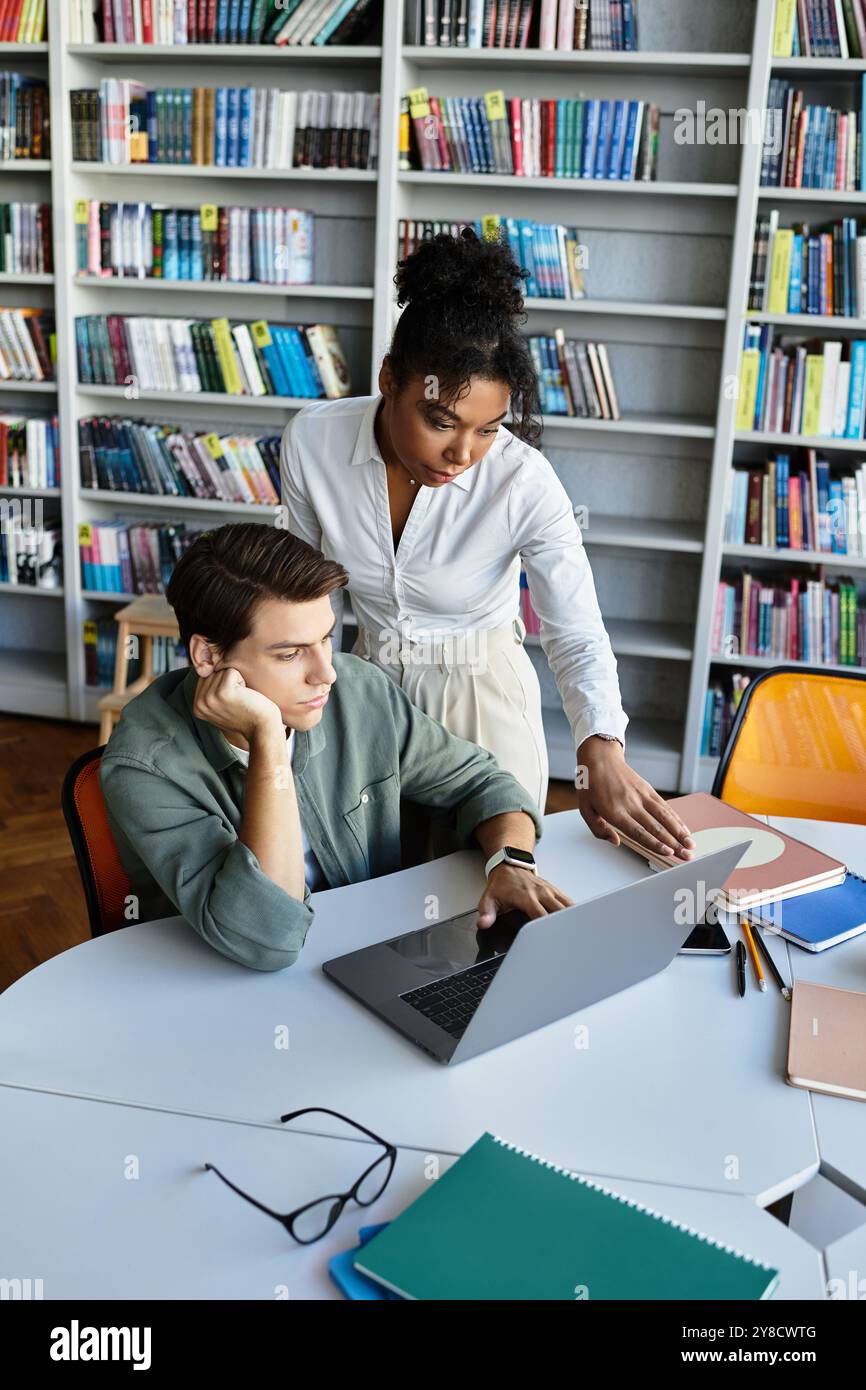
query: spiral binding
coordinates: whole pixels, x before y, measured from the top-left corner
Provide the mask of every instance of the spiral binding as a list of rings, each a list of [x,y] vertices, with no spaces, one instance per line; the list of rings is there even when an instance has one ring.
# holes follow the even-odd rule
[[[730,1254],[768,1273],[775,1272],[771,1266],[739,1249],[726,1244],[692,1228],[679,1221],[584,1176],[564,1168],[492,1133],[491,1138],[498,1144],[545,1167],[606,1195],[630,1207],[702,1241],[715,1248]]]

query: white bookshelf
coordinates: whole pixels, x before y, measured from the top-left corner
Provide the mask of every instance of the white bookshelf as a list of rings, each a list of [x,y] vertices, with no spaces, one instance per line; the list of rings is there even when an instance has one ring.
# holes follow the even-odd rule
[[[70,596],[64,587],[44,590],[5,582],[0,584],[0,709],[63,719],[68,714],[68,672],[66,627],[66,611]],[[0,161],[0,200],[53,203],[54,112],[52,108],[52,159]],[[54,274],[0,272],[0,302],[5,307],[34,307],[49,310],[55,306],[56,283]],[[0,382],[0,411],[27,414],[32,411],[47,412],[60,407],[57,382]],[[0,68],[49,80],[49,44],[28,44],[0,43]],[[2,499],[38,498],[48,516],[56,515],[63,504],[61,489],[30,489],[25,492],[12,486],[0,488]]]
[[[686,724],[682,780],[684,787],[709,789],[719,760],[700,756],[705,693],[715,671],[738,670],[755,674],[779,664],[776,659],[749,655],[723,656],[710,650],[716,586],[724,571],[733,578],[748,566],[788,573],[798,566],[822,565],[825,570],[866,575],[866,558],[822,552],[781,550],[752,545],[732,545],[724,542],[725,487],[735,460],[763,462],[769,449],[798,450],[813,447],[828,457],[858,454],[866,458],[866,441],[803,436],[767,431],[737,431],[735,427],[736,403],[730,393],[720,395],[707,515],[704,558]],[[820,337],[862,333],[866,322],[857,319],[800,314],[771,314],[747,309],[752,249],[757,214],[777,205],[785,209],[786,223],[800,219],[819,222],[851,212],[855,216],[866,202],[866,193],[760,186],[761,150],[756,146],[744,147],[723,361],[723,380],[738,380],[743,326],[746,321],[771,324]],[[857,78],[866,71],[866,60],[816,59],[776,59],[771,55],[775,0],[758,0],[748,106],[765,109],[771,77],[800,82],[814,100],[833,103],[833,79]],[[830,674],[863,668],[821,665]],[[787,660],[783,664],[798,667],[806,663]]]
[[[584,536],[630,715],[627,755],[639,772],[665,791],[691,788],[712,775],[698,751],[709,664],[708,620],[723,559],[722,530],[725,477],[736,442],[733,411],[718,388],[726,375],[736,373],[757,204],[793,192],[792,202],[866,202],[865,195],[818,197],[796,190],[758,190],[759,149],[677,148],[670,133],[678,107],[763,105],[769,78],[773,0],[725,0],[723,7],[686,0],[641,0],[641,51],[634,53],[422,49],[402,44],[402,0],[384,0],[383,44],[321,51],[216,44],[177,48],[70,44],[66,3],[52,5],[50,46],[2,55],[10,66],[50,73],[53,160],[4,165],[5,197],[52,198],[55,276],[2,283],[8,302],[55,304],[58,341],[58,383],[40,391],[0,390],[12,409],[39,395],[43,409],[56,396],[61,425],[65,575],[58,603],[33,605],[0,592],[0,708],[93,720],[98,693],[84,686],[82,620],[107,615],[128,596],[82,588],[76,528],[85,519],[171,517],[191,523],[269,515],[271,509],[103,492],[80,486],[76,425],[83,414],[123,413],[211,428],[281,430],[301,401],[142,391],[131,400],[125,388],[78,384],[73,320],[82,313],[140,313],[144,289],[149,313],[241,314],[287,321],[314,316],[341,328],[357,391],[371,391],[393,324],[398,217],[458,220],[496,213],[577,224],[590,249],[587,299],[577,302],[528,299],[526,333],[565,331],[608,343],[623,415],[617,423],[547,416],[541,444],[576,505],[590,508]],[[365,87],[381,97],[379,168],[375,171],[240,170],[72,161],[69,91],[94,86],[108,73],[145,83]],[[508,95],[629,97],[655,101],[663,110],[659,179],[650,184],[399,171],[398,137],[400,95],[420,84],[443,96],[503,88]],[[328,266],[311,286],[89,279],[75,275],[72,211],[76,198],[230,202],[266,207],[275,201],[278,181],[281,201],[294,201],[365,236],[364,265]],[[528,645],[541,679],[553,776],[572,777],[574,752],[557,693],[537,640]],[[190,199],[176,180],[193,179]],[[827,60],[815,72],[834,72]]]

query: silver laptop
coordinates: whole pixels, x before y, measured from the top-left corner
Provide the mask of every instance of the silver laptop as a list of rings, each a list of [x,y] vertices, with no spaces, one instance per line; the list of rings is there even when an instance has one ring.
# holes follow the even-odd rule
[[[630,885],[535,920],[513,911],[499,917],[493,927],[476,930],[477,909],[324,962],[325,974],[377,1015],[442,1063],[460,1062],[504,1044],[610,996],[667,968],[696,925],[691,903],[705,904],[729,877],[751,842],[746,841],[659,872]]]

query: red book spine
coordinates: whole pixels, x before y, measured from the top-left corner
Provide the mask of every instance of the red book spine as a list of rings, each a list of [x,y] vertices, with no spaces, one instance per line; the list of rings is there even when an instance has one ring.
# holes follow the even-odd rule
[[[106,0],[103,9],[103,41],[107,43],[111,43],[115,42],[115,29],[113,5],[114,0]]]
[[[557,101],[552,99],[545,102],[548,114],[547,127],[546,164],[545,174],[549,177],[553,177],[555,172],[556,127],[557,111]]]
[[[154,38],[152,0],[141,0],[142,30],[142,41],[146,44],[153,44]]]
[[[515,175],[524,176],[523,141],[522,116],[521,98],[510,98],[509,103],[513,162]]]

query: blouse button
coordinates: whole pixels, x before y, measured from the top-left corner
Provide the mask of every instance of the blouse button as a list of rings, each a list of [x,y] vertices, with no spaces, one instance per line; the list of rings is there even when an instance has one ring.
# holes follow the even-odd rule
[[[361,804],[367,804],[369,800],[369,797],[367,793],[363,793],[361,797]]]

